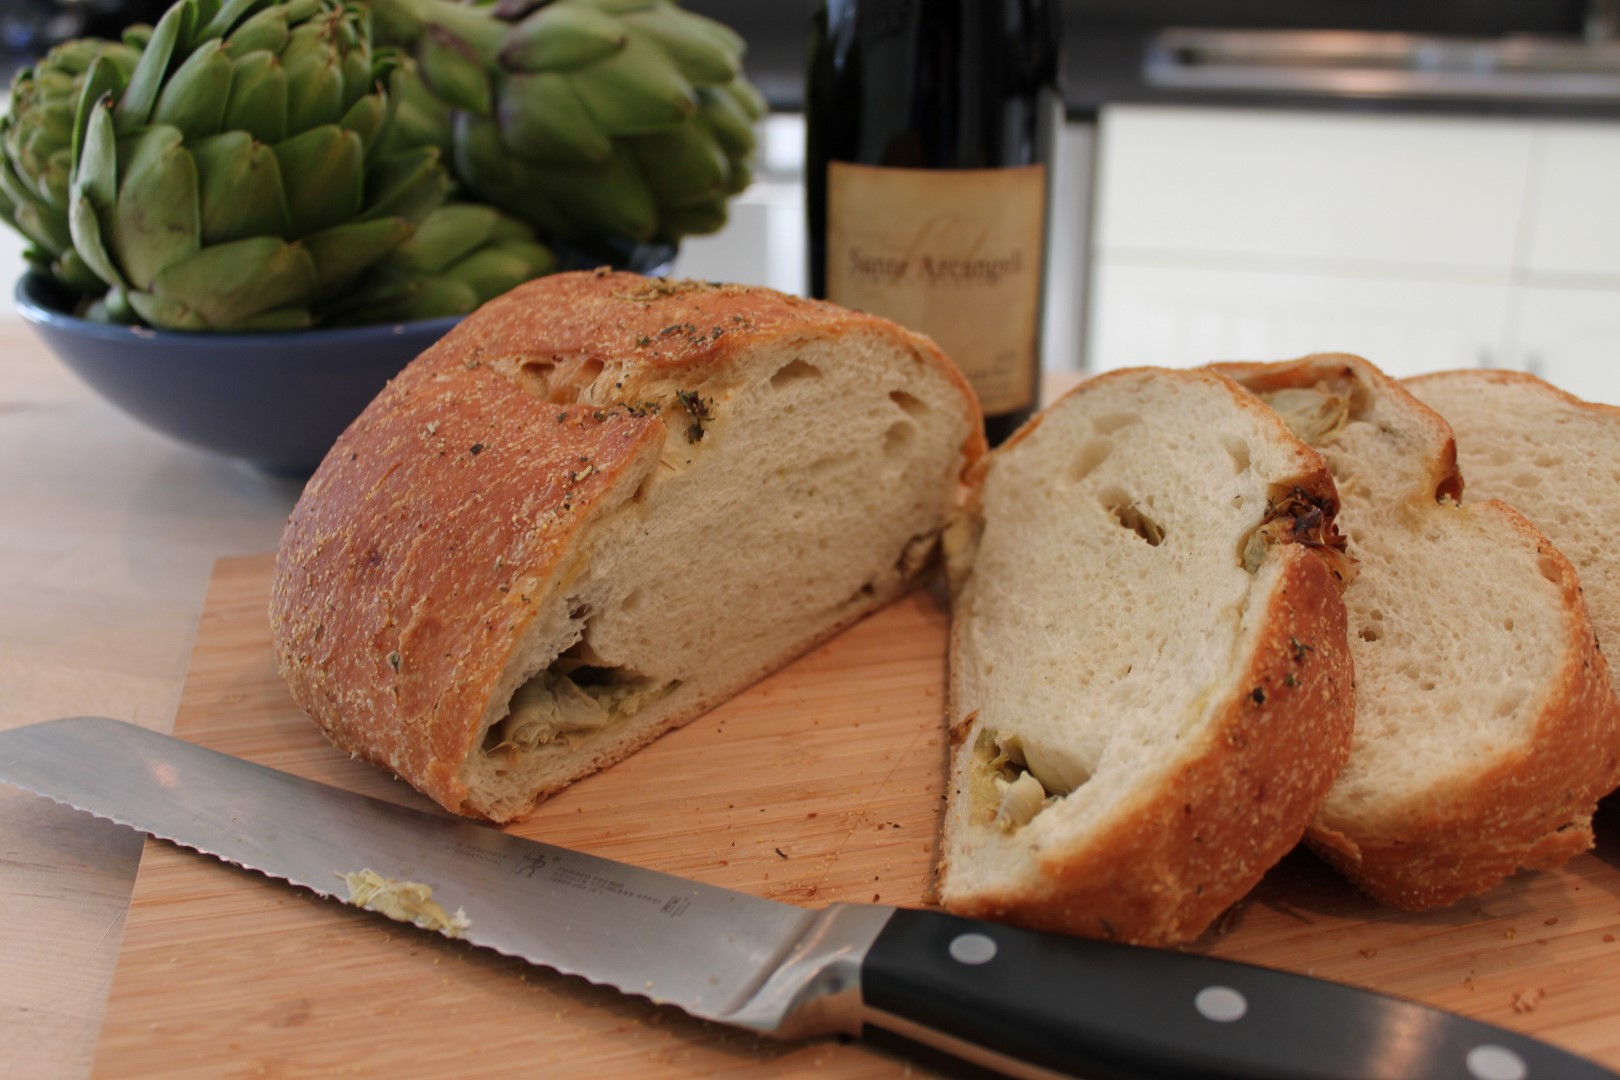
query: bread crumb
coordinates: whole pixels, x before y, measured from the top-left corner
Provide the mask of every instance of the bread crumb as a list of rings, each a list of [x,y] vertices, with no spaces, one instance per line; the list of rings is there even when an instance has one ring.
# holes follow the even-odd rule
[[[1379,951],[1375,948],[1362,948],[1359,951],[1362,956],[1369,959],[1375,957]]]
[[[1540,1001],[1545,997],[1545,989],[1538,987],[1534,987],[1527,990],[1514,992],[1512,1000],[1512,1008],[1515,1013],[1527,1014],[1535,1010]]]
[[[1603,934],[1602,940],[1606,943],[1612,943],[1616,940],[1614,934],[1610,933]]]
[[[1503,931],[1503,937],[1509,939],[1516,937],[1516,929],[1509,927]]]
[[[1543,925],[1550,926],[1556,925],[1559,921],[1559,917],[1555,916],[1545,919]]]

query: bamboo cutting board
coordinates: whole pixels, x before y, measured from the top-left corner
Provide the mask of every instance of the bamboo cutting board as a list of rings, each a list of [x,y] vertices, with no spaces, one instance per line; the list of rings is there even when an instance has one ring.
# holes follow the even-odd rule
[[[138,875],[94,1067],[96,1077],[601,1077],[896,1077],[923,1070],[859,1044],[829,1040],[788,1046],[722,1028],[334,903],[168,845],[149,842]],[[565,790],[516,832],[789,902],[811,905],[840,901],[927,904],[946,759],[942,730],[946,613],[938,595],[920,591],[867,620],[721,708],[619,765]],[[1556,873],[1522,875],[1486,896],[1434,914],[1402,915],[1362,899],[1306,853],[1292,855],[1193,949],[1396,993],[1529,1033],[1620,1069],[1620,813],[1600,815],[1598,848]],[[331,748],[289,699],[275,672],[266,619],[270,559],[223,560],[216,569],[175,727],[178,736],[278,768],[408,804],[427,805],[412,790]]]

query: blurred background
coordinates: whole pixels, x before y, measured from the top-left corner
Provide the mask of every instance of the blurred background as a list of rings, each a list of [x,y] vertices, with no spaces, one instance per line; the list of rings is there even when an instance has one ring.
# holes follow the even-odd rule
[[[1227,358],[1269,359],[1322,350],[1359,351],[1397,375],[1464,365],[1530,370],[1590,399],[1620,403],[1620,0],[1064,0],[1066,123],[1058,151],[1044,360],[1050,369],[1103,370],[1132,363],[1185,365]],[[724,232],[685,242],[675,272],[804,291],[801,96],[810,0],[690,0],[685,6],[728,22],[749,41],[748,71],[770,100],[756,184],[736,201]],[[164,0],[5,0],[0,9],[0,64],[5,77],[56,42],[156,18]],[[8,232],[0,236],[0,279],[15,280],[21,244]]]

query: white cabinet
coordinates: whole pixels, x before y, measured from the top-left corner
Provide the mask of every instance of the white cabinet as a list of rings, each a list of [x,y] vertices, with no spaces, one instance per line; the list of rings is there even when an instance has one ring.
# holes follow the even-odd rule
[[[1584,397],[1620,404],[1620,124],[1125,107],[1104,111],[1085,361],[1092,371],[1145,363],[1188,365],[1215,359],[1274,359],[1323,350],[1360,352],[1397,375],[1468,365],[1530,369]]]
[[[1543,287],[1527,287],[1520,290],[1510,345],[1510,366],[1530,371],[1582,398],[1620,405],[1620,290]]]
[[[1313,352],[1352,352],[1372,358],[1391,374],[1401,376],[1450,367],[1501,366],[1499,347],[1509,289],[1505,284],[1421,283],[1390,277],[1362,278],[1300,272],[1123,264],[1115,260],[1100,269],[1092,309],[1105,315],[1093,321],[1089,355],[1092,371],[1147,364],[1186,367],[1214,360],[1264,360],[1294,357]]]

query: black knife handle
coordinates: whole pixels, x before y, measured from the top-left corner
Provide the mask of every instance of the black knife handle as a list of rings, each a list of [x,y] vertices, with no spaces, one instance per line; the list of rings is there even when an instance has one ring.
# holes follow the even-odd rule
[[[898,910],[877,937],[861,964],[861,993],[868,1038],[881,1028],[1017,1075],[1061,1074],[1097,1080],[1406,1080],[1616,1080],[1616,1073],[1536,1040],[1432,1008],[1322,980],[1198,955],[1034,932],[929,912]]]

